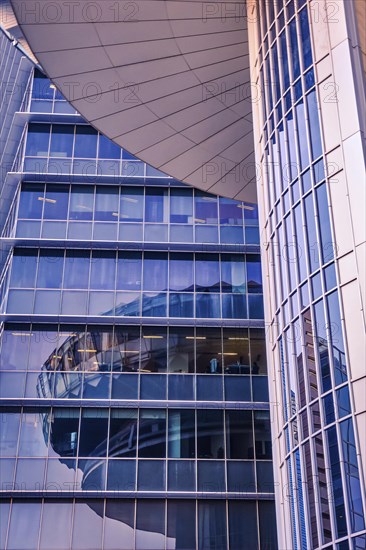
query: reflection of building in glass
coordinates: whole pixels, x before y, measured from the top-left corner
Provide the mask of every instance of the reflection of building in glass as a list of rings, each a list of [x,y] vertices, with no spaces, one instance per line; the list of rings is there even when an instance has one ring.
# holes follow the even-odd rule
[[[3,500],[1,507],[2,548],[97,550],[136,549],[276,548],[273,475],[257,206],[193,190],[145,165],[97,133],[80,118],[37,68],[29,81],[27,101],[16,115],[23,136],[11,170],[6,175],[6,184],[13,194],[3,235],[9,251],[1,280],[1,379],[2,420],[1,465]]]

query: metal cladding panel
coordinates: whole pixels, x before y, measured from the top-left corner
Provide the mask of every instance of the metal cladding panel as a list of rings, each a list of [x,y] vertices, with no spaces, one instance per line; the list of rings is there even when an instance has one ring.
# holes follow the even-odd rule
[[[164,172],[193,186],[222,195],[252,201],[256,200],[255,170],[247,23],[246,1],[217,3],[182,0],[139,0],[132,2],[116,2],[107,0],[97,3],[86,2],[66,3],[60,0],[50,3],[43,0],[10,0],[19,26],[34,54],[51,80],[87,121],[126,150]]]

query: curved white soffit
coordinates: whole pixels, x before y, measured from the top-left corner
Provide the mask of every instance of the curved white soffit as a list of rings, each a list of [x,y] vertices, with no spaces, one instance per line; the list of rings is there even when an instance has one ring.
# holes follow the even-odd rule
[[[117,1],[110,0],[66,2],[62,0],[10,0],[19,24],[34,54],[51,80],[87,121],[118,144],[142,160],[168,174],[195,187],[217,194],[250,201],[256,201],[254,150],[246,6],[245,1],[151,0]]]

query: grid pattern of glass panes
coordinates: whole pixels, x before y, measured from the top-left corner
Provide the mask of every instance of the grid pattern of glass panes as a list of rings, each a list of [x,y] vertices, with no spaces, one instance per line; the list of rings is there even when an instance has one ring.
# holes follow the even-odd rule
[[[263,319],[263,305],[260,255],[148,252],[130,252],[34,249],[15,249],[11,267],[10,288],[6,309],[8,313],[29,313],[74,315],[167,317],[248,319]]]
[[[214,548],[215,550],[276,549],[276,541],[274,502],[268,501],[209,500],[175,499],[171,500],[155,499],[139,500],[131,499],[64,499],[58,501],[38,498],[25,500],[17,499],[3,501],[0,505],[1,517],[1,541],[3,550],[56,550],[63,548],[74,550],[153,550],[167,550],[175,548],[183,548],[187,550]],[[24,518],[33,518],[26,524],[27,532],[26,542],[21,535],[24,524]],[[355,550],[362,547],[354,546]]]
[[[154,491],[225,493],[273,493],[272,453],[269,410],[207,409],[112,408],[28,408],[2,409],[1,467],[4,483],[2,490],[11,490],[21,486],[26,491],[38,490],[54,491],[55,483],[64,491],[70,491],[70,483],[79,491]]]
[[[162,186],[165,180],[159,179],[160,187],[136,185],[119,186],[76,184],[72,185],[58,184],[23,184],[20,195],[16,236],[24,238],[40,238],[90,240],[100,240],[140,242],[172,242],[259,245],[258,212],[256,205],[223,198],[184,187]]]
[[[289,496],[294,548],[316,548],[361,530],[365,527],[352,418],[343,419],[352,413],[347,370],[347,351],[343,335],[341,305],[337,288],[336,263],[336,246],[333,237],[322,141],[309,20],[310,4],[304,0],[271,3],[259,0],[257,6],[259,15],[257,27],[260,44],[258,59],[260,68],[258,84],[263,91],[261,105],[264,124],[262,130],[262,162],[266,167],[262,198],[267,206],[266,219],[267,250],[275,301],[273,324],[277,342],[274,353],[281,370],[283,413],[282,417],[285,454],[283,468],[287,470],[287,477],[298,492]]]
[[[70,399],[75,398],[92,399],[197,401],[268,402],[268,387],[264,329],[203,328],[185,327],[123,326],[110,327],[106,326],[50,325],[28,325],[7,323],[2,334],[0,353],[0,396],[7,399],[22,398],[34,399],[45,398]]]

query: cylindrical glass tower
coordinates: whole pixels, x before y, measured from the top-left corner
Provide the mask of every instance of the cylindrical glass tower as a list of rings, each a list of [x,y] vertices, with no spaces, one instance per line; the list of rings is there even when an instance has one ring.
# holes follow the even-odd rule
[[[351,2],[291,2],[252,2],[256,19],[251,26],[252,79],[262,94],[255,106],[256,155],[261,167],[261,176],[257,186],[262,230],[262,248],[264,268],[266,321],[269,325],[267,351],[272,370],[270,386],[272,405],[279,539],[280,548],[365,548],[364,486],[361,456],[365,417],[364,409],[365,367],[363,342],[362,272],[359,262],[363,238],[361,217],[357,217],[357,193],[364,193],[362,142],[362,122],[356,104],[362,105],[360,93],[362,69],[360,52],[357,46],[356,20]]]

